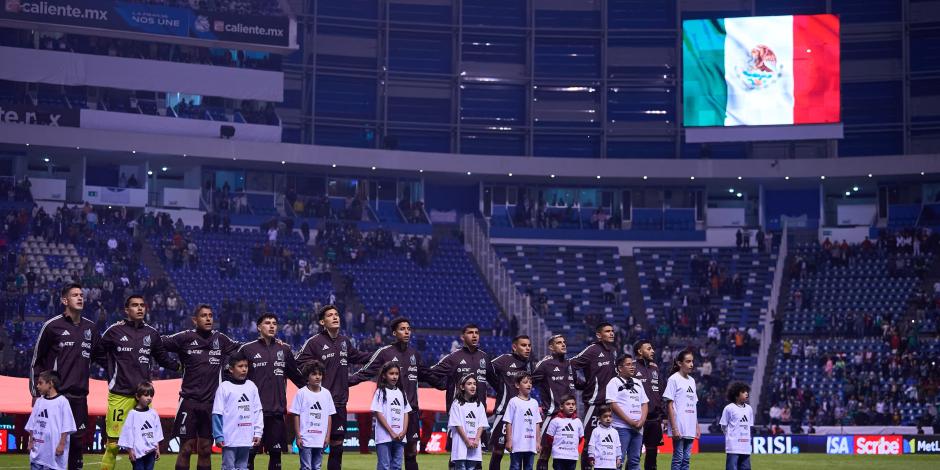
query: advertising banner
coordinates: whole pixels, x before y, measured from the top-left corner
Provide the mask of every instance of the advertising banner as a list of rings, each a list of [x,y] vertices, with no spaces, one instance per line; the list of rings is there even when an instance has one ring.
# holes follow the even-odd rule
[[[30,104],[5,104],[0,107],[0,122],[5,123],[36,125],[56,127],[80,127],[80,115],[78,110],[60,109],[49,108],[42,106],[37,106]]]
[[[940,454],[940,435],[909,435],[903,437],[903,454]]]
[[[0,19],[4,19],[70,26],[116,30],[169,36],[197,38],[281,47],[290,47],[290,19],[285,16],[265,16],[259,15],[245,16],[194,10],[185,8],[113,1],[75,0],[4,0],[4,8],[0,12]]]

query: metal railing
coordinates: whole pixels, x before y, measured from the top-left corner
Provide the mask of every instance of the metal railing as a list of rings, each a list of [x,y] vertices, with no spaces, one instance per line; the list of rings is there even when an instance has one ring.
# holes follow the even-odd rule
[[[501,263],[498,255],[491,245],[484,221],[472,215],[465,215],[460,220],[460,227],[463,233],[465,249],[472,255],[503,312],[507,315],[507,319],[516,318],[518,322],[520,334],[530,335],[533,345],[533,357],[539,358],[546,354],[546,342],[551,333],[547,328],[543,319],[532,309],[530,297],[517,289],[510,274]]]
[[[751,385],[750,402],[757,407],[760,403],[769,354],[773,334],[772,329],[774,315],[779,303],[783,278],[785,274],[786,259],[788,251],[788,232],[787,223],[784,221],[782,233],[777,255],[777,263],[775,269],[772,288],[767,310],[762,320],[761,342],[759,348],[759,354],[756,368]]]

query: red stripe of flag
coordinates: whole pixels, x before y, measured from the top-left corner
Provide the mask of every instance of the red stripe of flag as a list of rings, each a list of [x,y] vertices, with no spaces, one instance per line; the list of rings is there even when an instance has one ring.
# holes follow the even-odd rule
[[[797,15],[793,17],[794,65],[794,124],[825,123],[833,123],[841,121],[839,19],[834,15]]]

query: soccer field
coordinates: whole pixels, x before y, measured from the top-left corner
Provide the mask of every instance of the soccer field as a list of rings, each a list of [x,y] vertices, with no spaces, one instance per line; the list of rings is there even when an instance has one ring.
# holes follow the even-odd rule
[[[783,470],[791,469],[795,470],[816,469],[836,470],[843,469],[875,469],[934,470],[940,467],[940,456],[922,455],[882,456],[872,456],[805,454],[801,455],[761,455],[752,457],[752,467],[756,469]],[[724,470],[724,454],[694,454],[691,465],[692,470]],[[375,468],[375,456],[349,452],[344,455],[343,470],[371,470]],[[0,455],[0,470],[9,469],[28,469],[28,459],[25,454]],[[447,457],[440,455],[420,455],[419,464],[423,470],[443,470],[447,468]],[[173,470],[176,456],[169,453],[157,462],[156,470]],[[299,468],[297,455],[288,455],[283,461],[283,469],[294,470]],[[88,455],[85,459],[85,466],[90,470],[96,470],[101,455]],[[125,455],[121,455],[117,465],[117,470],[130,470],[131,466]],[[670,455],[660,455],[658,469],[669,470]],[[258,470],[266,470],[267,458],[260,455],[255,465]],[[215,455],[213,459],[213,469],[220,470],[220,455]],[[509,465],[508,459],[503,459],[502,469],[508,469]],[[488,454],[484,458],[484,469],[488,468]],[[191,466],[195,469],[195,456]],[[326,460],[322,468],[326,470]]]

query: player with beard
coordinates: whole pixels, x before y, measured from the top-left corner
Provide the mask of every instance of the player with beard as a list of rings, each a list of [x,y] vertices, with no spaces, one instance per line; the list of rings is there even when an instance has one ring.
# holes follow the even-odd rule
[[[533,373],[533,382],[538,392],[540,400],[540,406],[545,415],[542,427],[542,449],[550,448],[544,432],[561,408],[562,400],[569,395],[574,396],[576,385],[575,380],[576,378],[566,357],[567,347],[565,336],[559,334],[551,337],[548,341],[548,346],[550,353],[536,364]],[[537,470],[548,470],[548,455],[540,455],[537,464]]]
[[[252,381],[257,387],[262,406],[264,423],[261,443],[269,455],[268,470],[281,470],[281,454],[286,445],[285,434],[285,414],[287,410],[286,388],[287,380],[291,380],[299,388],[303,388],[306,381],[298,368],[290,346],[277,339],[278,325],[277,316],[271,313],[264,313],[255,321],[260,338],[243,344],[239,350],[249,361],[247,379]],[[249,451],[248,470],[254,470],[254,459],[260,447],[254,446]]]
[[[186,470],[190,468],[191,455],[194,451],[198,454],[196,470],[210,470],[213,440],[212,429],[212,407],[217,389],[220,383],[223,365],[227,363],[226,357],[236,352],[240,345],[224,334],[213,330],[214,320],[212,308],[206,304],[200,304],[194,310],[192,318],[194,328],[163,337],[163,342],[166,349],[179,357],[183,369],[179,408],[174,423],[174,435],[180,439],[180,450],[176,462],[176,470]]]
[[[489,447],[492,453],[489,468],[491,470],[499,470],[502,457],[505,449],[506,423],[503,419],[509,400],[519,394],[515,379],[522,372],[531,373],[531,365],[530,358],[532,346],[529,336],[525,335],[519,335],[512,339],[512,354],[503,354],[491,360],[487,372],[487,379],[496,392],[496,404],[494,410],[493,430],[490,437]]]
[[[651,342],[646,339],[641,339],[634,344],[634,350],[637,360],[637,370],[634,378],[642,383],[649,401],[647,418],[643,428],[643,443],[646,448],[646,454],[644,465],[644,470],[657,470],[656,462],[657,458],[658,446],[662,444],[663,438],[663,430],[662,425],[665,414],[662,398],[666,382],[655,360],[654,349]]]
[[[404,452],[405,470],[418,470],[417,456],[420,439],[419,428],[420,418],[418,386],[419,381],[426,380],[429,370],[423,361],[420,353],[410,343],[412,328],[410,321],[406,318],[400,317],[392,320],[390,327],[395,341],[391,344],[379,348],[361,369],[349,377],[349,385],[352,386],[365,381],[373,380],[379,372],[383,364],[390,363],[398,364],[402,371],[398,385],[402,390],[412,410],[408,416],[408,428],[406,432],[406,444]]]
[[[308,339],[296,356],[297,365],[302,369],[313,360],[319,360],[324,366],[324,376],[321,385],[331,392],[336,412],[331,422],[329,441],[330,450],[327,470],[340,470],[342,466],[343,444],[345,436],[349,390],[349,364],[361,364],[369,360],[370,354],[356,349],[349,338],[340,334],[340,313],[334,305],[325,305],[318,311],[318,322],[321,328],[319,333]]]
[[[30,391],[34,400],[40,396],[35,384],[40,372],[55,371],[61,376],[60,387],[56,390],[67,399],[73,415],[77,431],[71,434],[67,466],[68,470],[80,470],[83,466],[84,435],[87,430],[88,413],[87,398],[89,390],[90,367],[93,359],[92,353],[99,348],[100,335],[94,323],[82,315],[85,300],[82,286],[78,284],[68,284],[61,291],[60,300],[64,308],[64,313],[52,318],[43,324],[36,342],[31,363]]]
[[[167,353],[158,331],[144,321],[146,310],[146,300],[140,295],[129,295],[125,302],[126,319],[112,324],[104,333],[94,356],[106,358],[106,368],[109,381],[108,408],[106,418],[106,446],[101,465],[101,470],[112,470],[115,466],[119,440],[126,418],[137,405],[137,395],[138,384],[151,381],[151,368],[153,360],[168,370],[177,371],[181,365]]]
[[[606,385],[616,374],[615,362],[616,356],[614,325],[603,321],[595,329],[597,340],[589,345],[569,362],[574,372],[581,371],[584,376],[584,390],[582,394],[582,399],[585,409],[584,417],[585,441],[588,443],[599,418],[597,411],[598,407],[606,404]],[[587,470],[592,468],[586,445],[582,454],[582,469]]]

